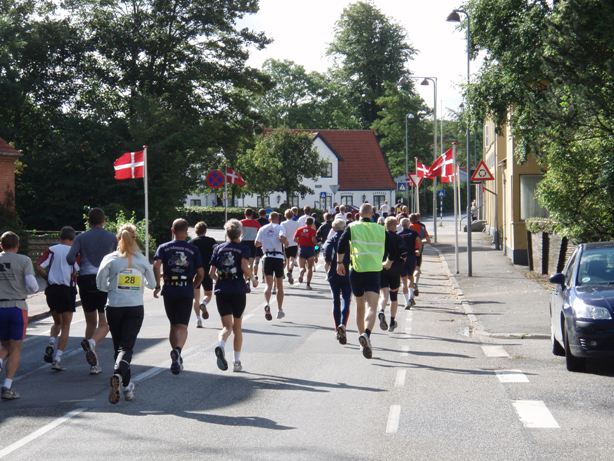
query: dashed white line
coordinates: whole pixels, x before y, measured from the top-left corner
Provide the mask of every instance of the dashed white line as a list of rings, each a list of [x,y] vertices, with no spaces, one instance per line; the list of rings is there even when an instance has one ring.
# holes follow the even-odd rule
[[[481,347],[486,357],[496,358],[497,357],[509,357],[509,355],[506,351],[502,346],[484,345],[481,346]]]
[[[395,387],[403,387],[405,384],[406,380],[407,370],[405,369],[401,369],[397,371],[397,373],[395,381]]]
[[[5,457],[11,453],[42,436],[76,416],[80,414],[86,410],[86,408],[78,408],[67,413],[63,416],[54,420],[46,425],[1,450],[0,451],[0,459]]]
[[[558,428],[560,427],[555,419],[543,401],[525,400],[515,400],[513,405],[523,425],[528,428]]]
[[[528,383],[529,381],[528,377],[520,370],[514,369],[509,370],[495,370],[495,374],[501,383]]]
[[[409,351],[410,349],[409,345],[404,345],[402,348],[401,355],[403,356],[407,356],[409,355]]]
[[[400,416],[401,409],[400,405],[392,405],[390,408],[386,428],[386,433],[395,433],[398,431]]]

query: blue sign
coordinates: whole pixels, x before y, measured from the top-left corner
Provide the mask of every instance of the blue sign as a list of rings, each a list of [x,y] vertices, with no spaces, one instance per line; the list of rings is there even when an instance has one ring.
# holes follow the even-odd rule
[[[443,199],[446,195],[446,190],[444,189],[440,189],[437,193],[437,194],[440,199]]]
[[[406,183],[404,182],[397,182],[397,190],[402,192],[407,191],[407,187],[408,187]]]
[[[269,216],[273,211],[273,209],[269,207],[265,209],[266,215]]]
[[[322,199],[326,199],[327,195],[327,193],[323,191],[321,192],[320,193],[320,198]]]

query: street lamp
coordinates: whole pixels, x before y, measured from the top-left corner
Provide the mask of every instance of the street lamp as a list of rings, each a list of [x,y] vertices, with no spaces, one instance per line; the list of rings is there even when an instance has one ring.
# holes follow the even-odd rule
[[[434,91],[433,118],[433,158],[435,162],[438,156],[437,133],[437,77],[421,77],[413,76],[410,78],[419,79],[423,79],[420,86],[429,86],[429,81],[433,83]],[[437,182],[436,176],[433,180],[433,239],[434,243],[437,243],[437,200],[436,196]]]
[[[467,200],[466,208],[467,216],[467,253],[468,275],[470,278],[472,275],[472,251],[471,214],[471,198],[470,175],[470,124],[468,120],[466,122],[466,146],[467,168],[467,177],[466,181],[467,191],[466,190]],[[467,21],[466,35],[467,49],[467,91],[470,83],[470,50],[471,52],[470,18],[469,14],[464,10],[460,9],[455,9],[447,16],[447,21],[460,23],[461,19],[459,13],[464,14]],[[465,92],[466,109],[468,114],[469,107],[469,103]]]
[[[408,112],[405,116],[405,167],[406,177],[407,189],[406,187],[407,195],[407,206],[410,207],[410,184],[408,180],[409,170],[409,165],[408,142],[408,120],[414,118],[414,114]]]

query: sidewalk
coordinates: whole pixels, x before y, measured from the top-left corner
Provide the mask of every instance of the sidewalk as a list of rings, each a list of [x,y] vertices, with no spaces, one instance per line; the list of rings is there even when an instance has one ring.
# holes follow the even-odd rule
[[[467,257],[466,253],[467,233],[459,231],[459,274],[455,274],[454,231],[453,217],[445,217],[442,227],[438,227],[438,243],[433,245],[440,253],[449,268],[451,280],[456,287],[459,298],[477,329],[483,329],[482,334],[497,337],[534,338],[550,338],[549,301],[550,291],[543,285],[533,279],[527,267],[513,265],[503,252],[494,250],[489,236],[481,232],[472,234],[472,277],[467,277]]]

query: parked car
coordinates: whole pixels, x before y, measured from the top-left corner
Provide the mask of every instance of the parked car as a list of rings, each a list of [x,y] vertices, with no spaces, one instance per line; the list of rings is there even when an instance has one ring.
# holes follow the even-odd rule
[[[584,371],[587,358],[614,357],[614,242],[580,244],[569,259],[562,273],[556,273],[550,277],[550,282],[556,285],[550,300],[551,334],[552,352],[556,355],[565,356],[567,370],[572,371]]]

